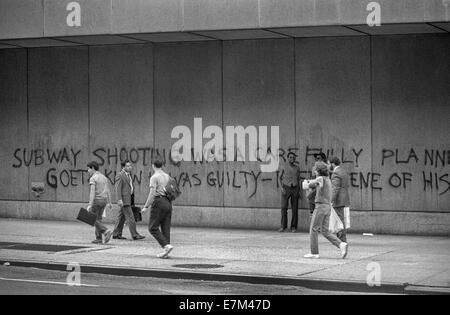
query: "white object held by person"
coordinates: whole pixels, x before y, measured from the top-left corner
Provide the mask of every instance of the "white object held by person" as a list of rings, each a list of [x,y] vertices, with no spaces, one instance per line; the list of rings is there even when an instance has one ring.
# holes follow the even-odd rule
[[[335,234],[336,234],[344,229],[344,226],[342,222],[337,214],[335,210],[331,205],[331,209],[329,223],[329,232]]]

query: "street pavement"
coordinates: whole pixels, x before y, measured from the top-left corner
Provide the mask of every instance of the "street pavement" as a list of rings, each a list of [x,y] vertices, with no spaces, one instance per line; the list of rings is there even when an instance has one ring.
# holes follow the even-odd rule
[[[112,240],[108,245],[94,245],[90,243],[94,237],[93,227],[77,222],[43,221],[0,219],[0,263],[9,262],[11,266],[32,266],[42,268],[58,268],[62,271],[71,262],[80,263],[82,272],[89,272],[118,275],[221,281],[231,281],[267,284],[303,286],[311,289],[391,293],[437,293],[450,294],[450,239],[445,237],[394,236],[384,235],[365,236],[358,234],[349,234],[349,256],[341,260],[338,250],[321,237],[320,242],[320,259],[304,259],[303,255],[309,252],[309,235],[305,233],[280,233],[276,231],[218,229],[179,227],[172,227],[172,244],[175,248],[168,259],[160,259],[155,256],[162,250],[149,234],[145,225],[138,225],[139,232],[147,237],[141,241],[131,241],[126,226],[123,233],[129,240]],[[84,248],[56,252],[16,249],[6,242],[79,246]]]
[[[347,292],[315,290],[308,289],[296,286],[265,285],[259,284],[249,284],[233,282],[206,281],[183,279],[149,278],[115,276],[100,274],[82,274],[80,286],[69,286],[66,282],[69,272],[53,271],[32,268],[0,266],[0,295],[108,295],[195,295],[199,296],[208,295],[329,295],[349,294]],[[349,293],[355,295],[359,293]]]

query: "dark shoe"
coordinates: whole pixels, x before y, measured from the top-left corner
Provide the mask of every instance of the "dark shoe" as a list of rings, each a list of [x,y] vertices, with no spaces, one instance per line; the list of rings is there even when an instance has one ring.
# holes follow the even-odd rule
[[[285,228],[281,228],[277,231],[280,232],[285,232],[286,229]]]
[[[103,243],[102,240],[95,240],[90,243],[94,244],[102,244]]]
[[[127,238],[122,236],[113,236],[113,239],[124,240],[128,239]]]
[[[141,240],[145,238],[145,236],[139,235],[135,237],[133,237],[133,240]]]

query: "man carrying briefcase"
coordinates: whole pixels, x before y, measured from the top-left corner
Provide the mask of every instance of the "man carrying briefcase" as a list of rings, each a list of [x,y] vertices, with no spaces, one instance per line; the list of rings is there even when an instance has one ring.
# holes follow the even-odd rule
[[[110,192],[108,184],[108,179],[104,175],[99,172],[99,166],[97,162],[94,161],[87,164],[88,170],[90,177],[89,181],[90,189],[90,195],[89,204],[87,208],[88,211],[96,216],[96,220],[94,224],[95,228],[95,232],[96,238],[92,243],[97,244],[108,243],[110,240],[113,232],[109,230],[103,225],[102,220],[103,212],[105,209],[106,205],[109,205],[109,209],[112,209]],[[102,241],[102,235],[104,235],[104,241]]]

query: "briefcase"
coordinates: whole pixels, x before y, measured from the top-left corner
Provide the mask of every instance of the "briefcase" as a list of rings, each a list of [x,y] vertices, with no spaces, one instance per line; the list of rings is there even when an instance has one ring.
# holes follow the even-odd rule
[[[135,222],[141,222],[142,220],[141,208],[140,207],[132,206],[132,211],[134,216]]]
[[[97,216],[94,214],[88,211],[84,208],[81,208],[76,219],[82,222],[86,223],[92,226],[94,226],[97,219]]]

